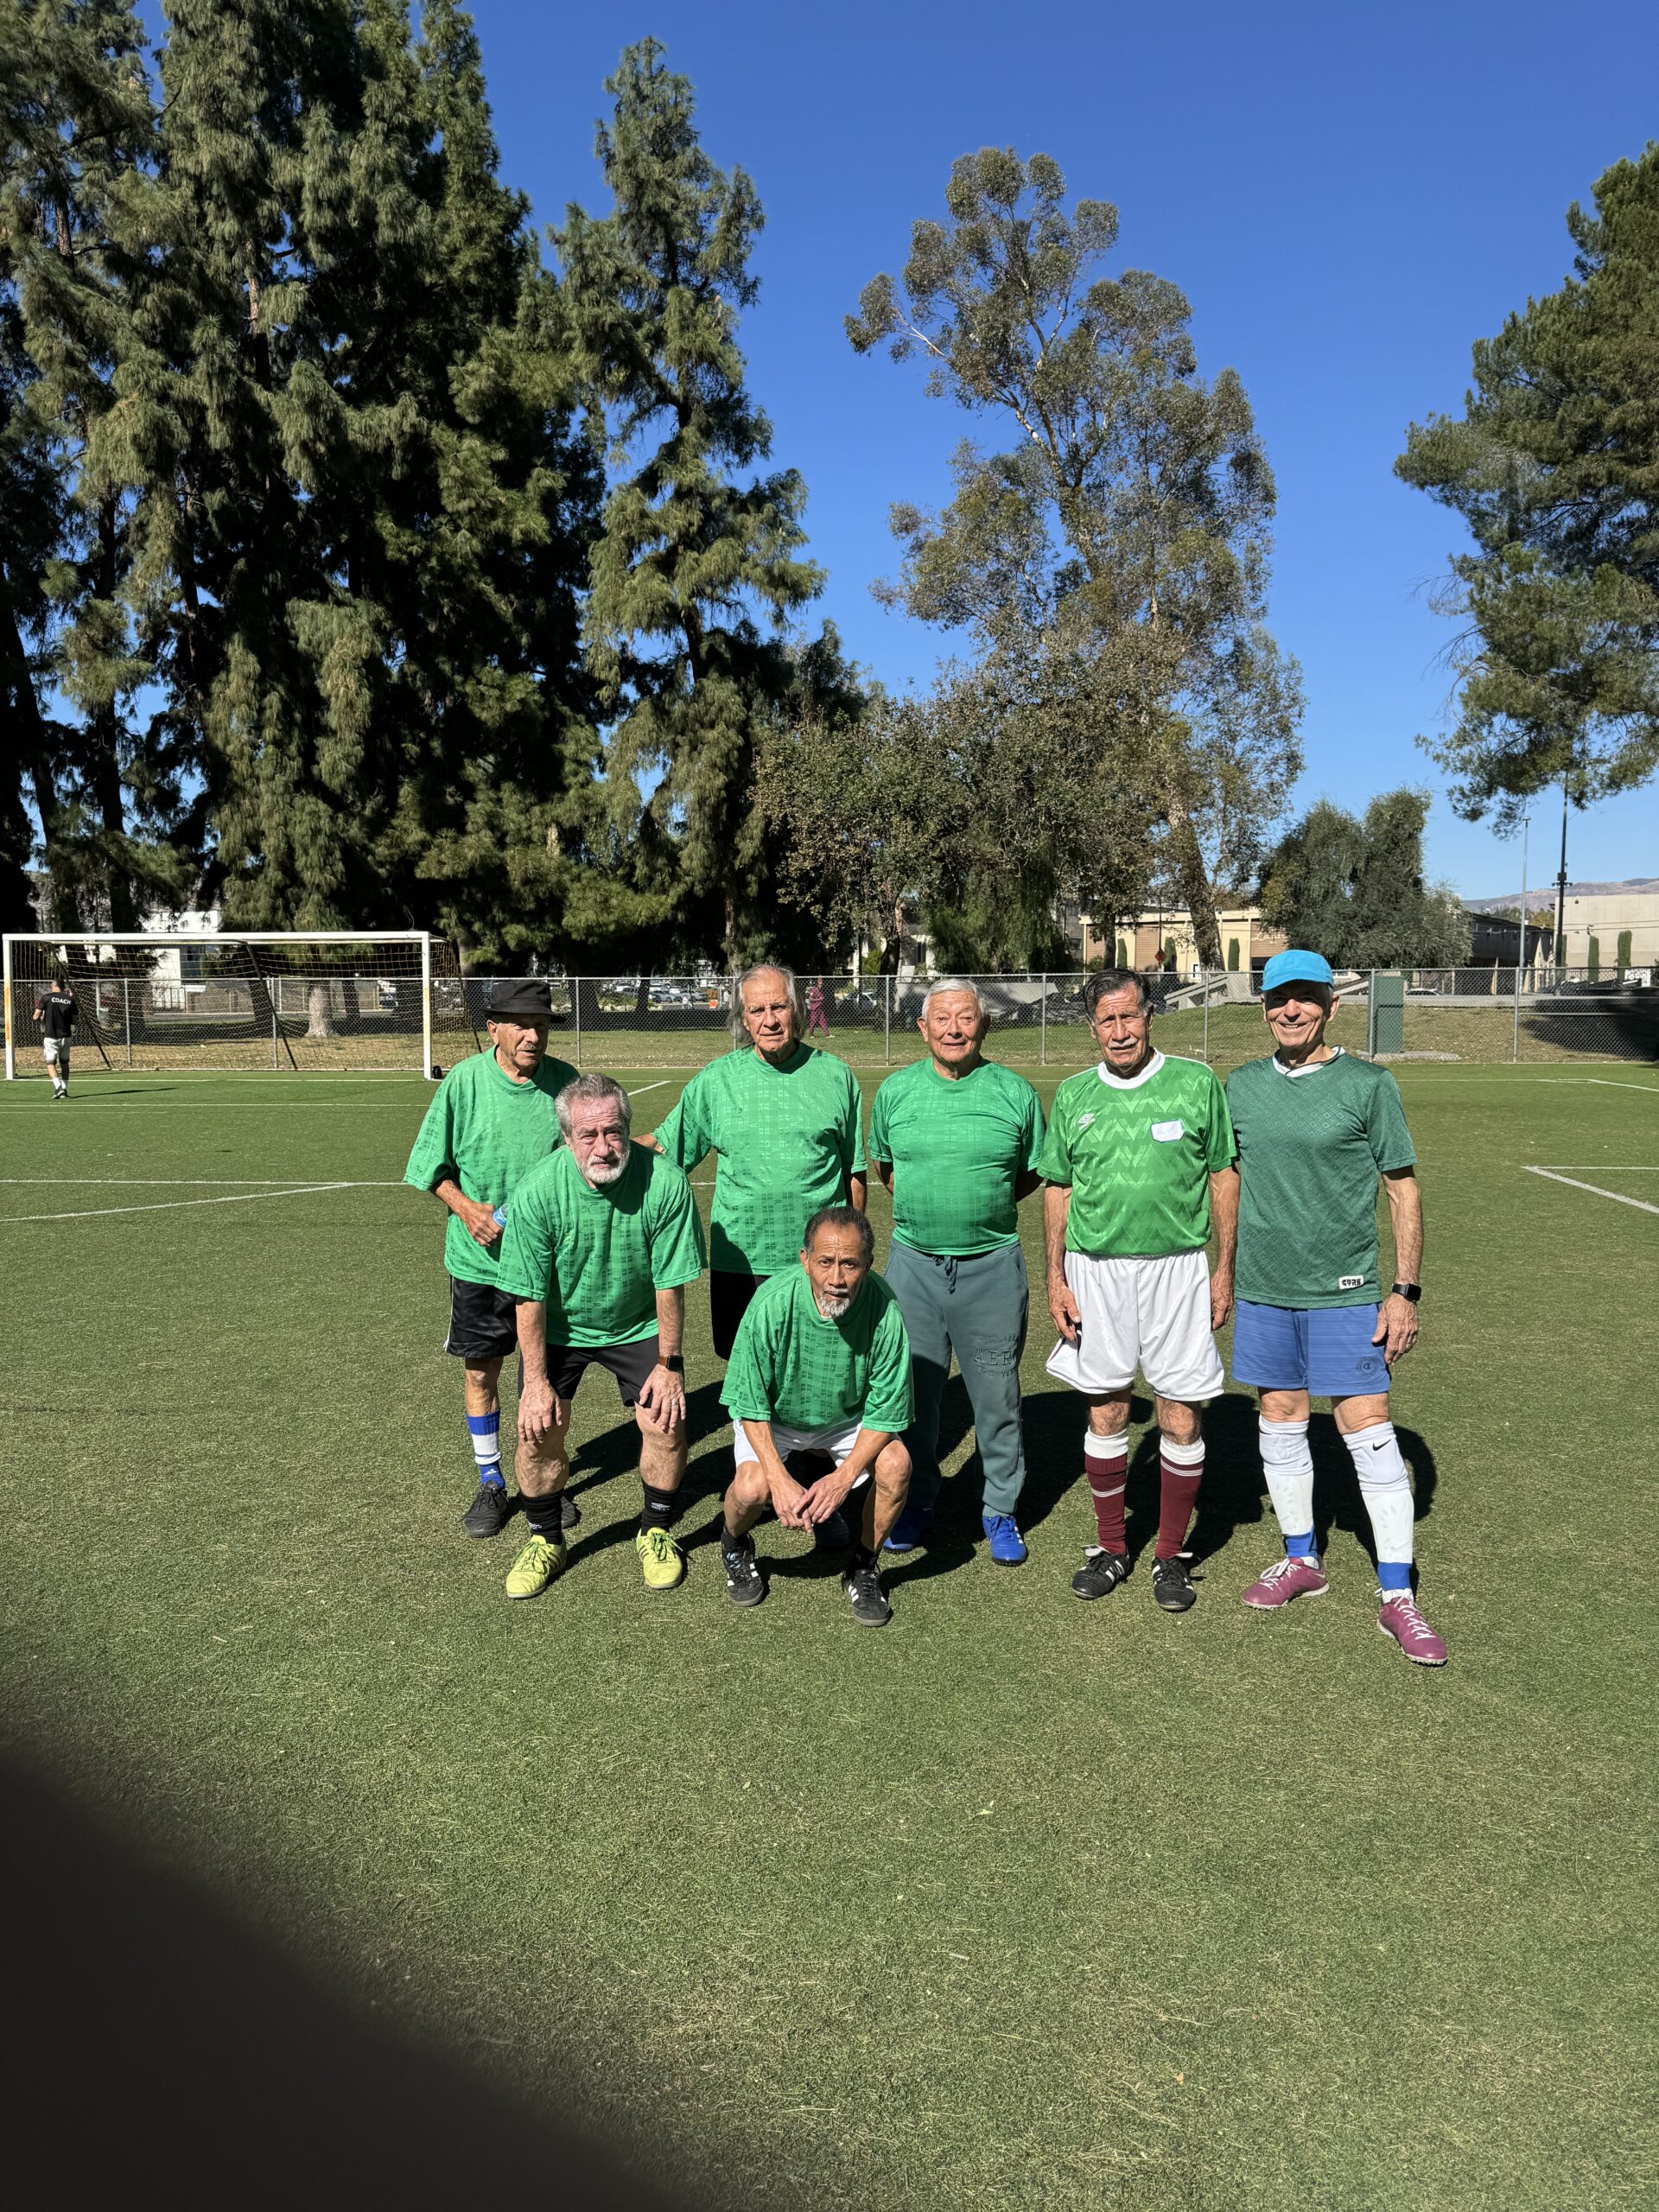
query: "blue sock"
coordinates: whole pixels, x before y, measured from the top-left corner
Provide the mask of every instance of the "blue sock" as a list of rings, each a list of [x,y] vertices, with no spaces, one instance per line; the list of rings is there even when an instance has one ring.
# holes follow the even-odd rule
[[[499,1410],[487,1415],[467,1415],[480,1483],[484,1486],[505,1489],[499,1459],[499,1435],[500,1416]]]
[[[1379,1586],[1386,1593],[1408,1591],[1410,1586],[1411,1562],[1380,1561],[1376,1564]]]
[[[1315,1533],[1310,1529],[1306,1534],[1294,1535],[1286,1535],[1284,1541],[1287,1555],[1290,1557],[1311,1557],[1315,1555]]]

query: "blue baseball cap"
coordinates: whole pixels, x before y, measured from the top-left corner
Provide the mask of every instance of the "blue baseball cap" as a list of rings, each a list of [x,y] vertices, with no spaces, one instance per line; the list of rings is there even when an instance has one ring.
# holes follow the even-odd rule
[[[1331,964],[1324,957],[1310,950],[1291,949],[1274,955],[1267,962],[1262,973],[1262,989],[1266,993],[1281,985],[1297,982],[1311,982],[1332,988],[1334,979]]]

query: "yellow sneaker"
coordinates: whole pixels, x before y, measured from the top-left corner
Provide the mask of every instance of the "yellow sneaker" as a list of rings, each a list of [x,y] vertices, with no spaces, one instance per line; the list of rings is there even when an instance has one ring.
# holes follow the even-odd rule
[[[680,1545],[664,1529],[657,1528],[636,1535],[636,1551],[640,1560],[645,1583],[648,1590],[659,1592],[677,1586],[685,1576],[685,1556]]]
[[[535,1598],[563,1571],[568,1562],[569,1552],[563,1542],[534,1534],[518,1555],[505,1581],[507,1597],[515,1599]]]

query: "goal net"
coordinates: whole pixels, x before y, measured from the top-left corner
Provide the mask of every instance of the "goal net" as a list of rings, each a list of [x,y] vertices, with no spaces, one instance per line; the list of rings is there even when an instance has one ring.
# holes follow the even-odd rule
[[[423,932],[188,933],[9,935],[3,939],[6,1079],[43,1073],[41,1001],[54,979],[67,986],[76,1005],[71,1050],[82,1065],[120,1070],[246,1071],[404,1071],[426,1072],[478,1047],[477,1029],[453,950]]]

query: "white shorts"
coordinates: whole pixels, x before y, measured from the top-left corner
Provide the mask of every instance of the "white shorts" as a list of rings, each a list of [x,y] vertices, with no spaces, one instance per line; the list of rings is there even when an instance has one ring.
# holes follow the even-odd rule
[[[1076,1346],[1060,1341],[1046,1365],[1050,1375],[1090,1395],[1119,1392],[1131,1385],[1138,1366],[1150,1389],[1162,1397],[1192,1402],[1205,1402],[1223,1393],[1224,1376],[1210,1320],[1209,1269],[1205,1252],[1195,1250],[1163,1256],[1096,1257],[1068,1251],[1065,1262],[1066,1278],[1081,1315],[1081,1339]]]
[[[779,1457],[786,1462],[792,1452],[814,1449],[830,1453],[837,1465],[849,1455],[860,1433],[861,1424],[855,1421],[848,1427],[833,1427],[810,1431],[800,1431],[775,1421],[771,1424],[771,1436]],[[742,1421],[734,1421],[734,1464],[758,1463],[759,1455],[747,1437]],[[867,1469],[851,1486],[855,1491],[871,1478],[872,1470]]]
[[[68,1069],[70,1058],[70,1039],[48,1037],[42,1040],[42,1057],[47,1065]]]

